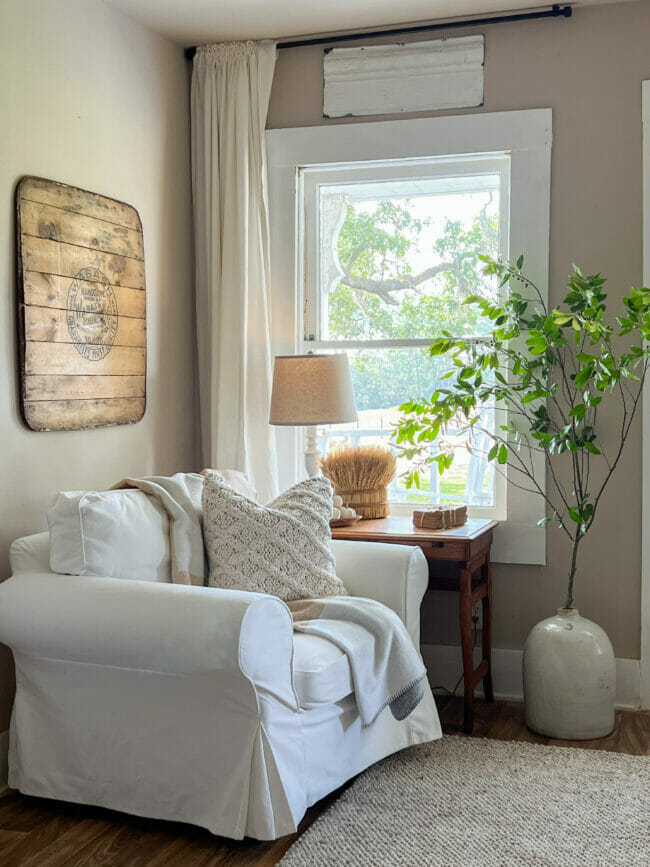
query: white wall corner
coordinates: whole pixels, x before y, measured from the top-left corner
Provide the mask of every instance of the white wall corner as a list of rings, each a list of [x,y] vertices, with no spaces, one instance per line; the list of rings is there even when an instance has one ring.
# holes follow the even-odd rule
[[[323,64],[324,80],[323,113],[326,117],[361,116],[481,106],[483,102],[484,84],[484,35],[408,43],[332,49],[325,52]]]
[[[9,730],[6,730],[0,733],[0,797],[2,797],[10,791],[8,787],[8,761],[9,739]]]
[[[493,676],[495,696],[500,699],[507,700],[523,701],[523,650],[495,648],[492,653]],[[429,681],[432,687],[441,686],[452,691],[462,672],[462,659],[460,646],[446,645],[430,645],[422,644],[421,651],[427,670]],[[616,658],[616,706],[623,709],[638,709],[640,705],[640,665],[639,660]],[[475,664],[480,662],[480,648],[475,648]],[[462,680],[456,694],[463,695]],[[476,695],[482,697],[482,690],[479,686]]]

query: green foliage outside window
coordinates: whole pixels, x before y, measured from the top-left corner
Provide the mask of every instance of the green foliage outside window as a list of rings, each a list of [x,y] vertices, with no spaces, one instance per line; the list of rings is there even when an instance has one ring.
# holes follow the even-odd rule
[[[430,221],[414,217],[408,200],[384,200],[369,211],[350,203],[338,239],[338,256],[344,275],[327,299],[328,321],[328,338],[332,340],[358,340],[434,338],[449,328],[460,334],[476,334],[485,325],[478,311],[461,303],[470,295],[487,289],[479,267],[478,252],[487,250],[497,253],[498,233],[496,218],[481,212],[467,229],[460,221],[447,220],[439,237],[434,241],[431,251],[432,264],[415,274],[409,262],[413,250],[421,248],[422,233],[429,228]],[[350,358],[358,410],[397,407],[409,396],[415,397],[429,392],[444,370],[444,363],[432,364],[426,347],[408,352],[389,352],[373,349],[360,349]]]

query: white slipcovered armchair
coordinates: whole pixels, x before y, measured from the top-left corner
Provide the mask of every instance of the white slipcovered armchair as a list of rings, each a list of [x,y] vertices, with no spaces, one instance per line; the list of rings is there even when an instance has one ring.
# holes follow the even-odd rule
[[[97,805],[144,816],[195,823],[223,836],[271,839],[294,832],[306,808],[376,761],[404,747],[440,737],[440,726],[428,684],[422,702],[406,720],[397,722],[387,707],[369,728],[360,726],[347,658],[335,645],[317,636],[293,633],[291,614],[278,598],[251,593],[141,581],[62,575],[50,572],[48,533],[18,539],[11,548],[12,577],[0,586],[0,639],[13,649],[16,667],[16,696],[10,731],[9,784],[26,794]],[[427,583],[427,565],[419,548],[339,541],[333,543],[338,572],[351,594],[371,597],[389,606],[403,619],[417,647],[419,637],[419,608]]]

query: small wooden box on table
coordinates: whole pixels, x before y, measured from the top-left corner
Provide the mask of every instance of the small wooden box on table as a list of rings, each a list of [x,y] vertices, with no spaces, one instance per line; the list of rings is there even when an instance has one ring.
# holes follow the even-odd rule
[[[414,527],[410,517],[392,516],[382,519],[361,521],[351,526],[332,529],[332,538],[371,542],[381,542],[419,546],[429,561],[429,590],[453,590],[459,592],[460,631],[463,665],[464,695],[464,712],[463,731],[471,733],[473,725],[473,700],[475,688],[482,681],[486,701],[493,701],[493,691],[491,661],[491,614],[492,598],[490,552],[495,521],[483,519],[470,519],[462,526],[445,530],[430,530]],[[472,610],[480,601],[482,605],[482,660],[474,669]],[[435,565],[443,562],[459,564],[458,577],[441,574]]]

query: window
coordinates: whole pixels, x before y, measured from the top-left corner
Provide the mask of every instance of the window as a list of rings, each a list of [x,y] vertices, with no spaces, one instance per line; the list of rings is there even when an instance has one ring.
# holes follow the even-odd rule
[[[467,259],[468,272],[450,261],[452,236],[459,235],[461,251],[471,247],[473,222],[480,222],[476,244],[515,257],[524,252],[528,274],[541,288],[547,287],[552,115],[547,109],[365,123],[337,123],[314,127],[267,131],[271,243],[271,313],[274,354],[296,354],[310,350],[349,352],[361,414],[359,428],[327,432],[328,441],[337,436],[382,438],[402,387],[425,391],[437,376],[435,362],[423,356],[434,334],[441,307],[456,330],[476,327],[458,300],[463,280],[476,279]],[[498,562],[545,564],[546,534],[536,523],[545,513],[542,499],[492,475],[483,466],[468,460],[460,476],[431,480],[422,497],[454,503],[469,495],[472,514],[498,516],[501,524],[494,533],[493,558]],[[277,429],[280,482],[288,486],[303,475],[301,430]],[[395,291],[392,304],[381,298],[377,281],[390,279],[411,280],[416,286]],[[364,245],[363,260],[356,259],[349,242],[360,226],[374,234],[377,245]],[[414,506],[398,482],[393,493],[396,513]],[[445,263],[454,265],[417,282],[411,278]],[[349,286],[352,278],[375,280],[374,285]],[[545,484],[543,460],[535,469],[540,485]],[[481,291],[496,291],[485,283]],[[495,407],[493,424],[500,423]]]
[[[444,331],[477,337],[483,324],[473,307],[463,305],[464,298],[473,293],[494,293],[497,289],[483,277],[477,253],[508,256],[509,154],[502,153],[459,159],[440,158],[347,166],[313,166],[299,169],[301,233],[304,240],[304,342],[317,351],[345,350],[348,354],[359,414],[358,423],[324,429],[319,448],[325,454],[334,443],[389,443],[393,426],[399,417],[399,405],[409,397],[421,397],[445,385],[439,378],[449,368],[445,359],[430,359],[427,346]],[[477,436],[469,449],[460,449],[452,471],[440,477],[434,464],[423,471],[420,489],[407,490],[402,474],[412,467],[402,459],[390,491],[390,501],[410,510],[417,504],[469,504],[474,514],[505,518],[505,479],[486,462],[482,438]],[[495,406],[484,406],[482,426],[495,425]],[[432,454],[445,443],[431,443]]]

